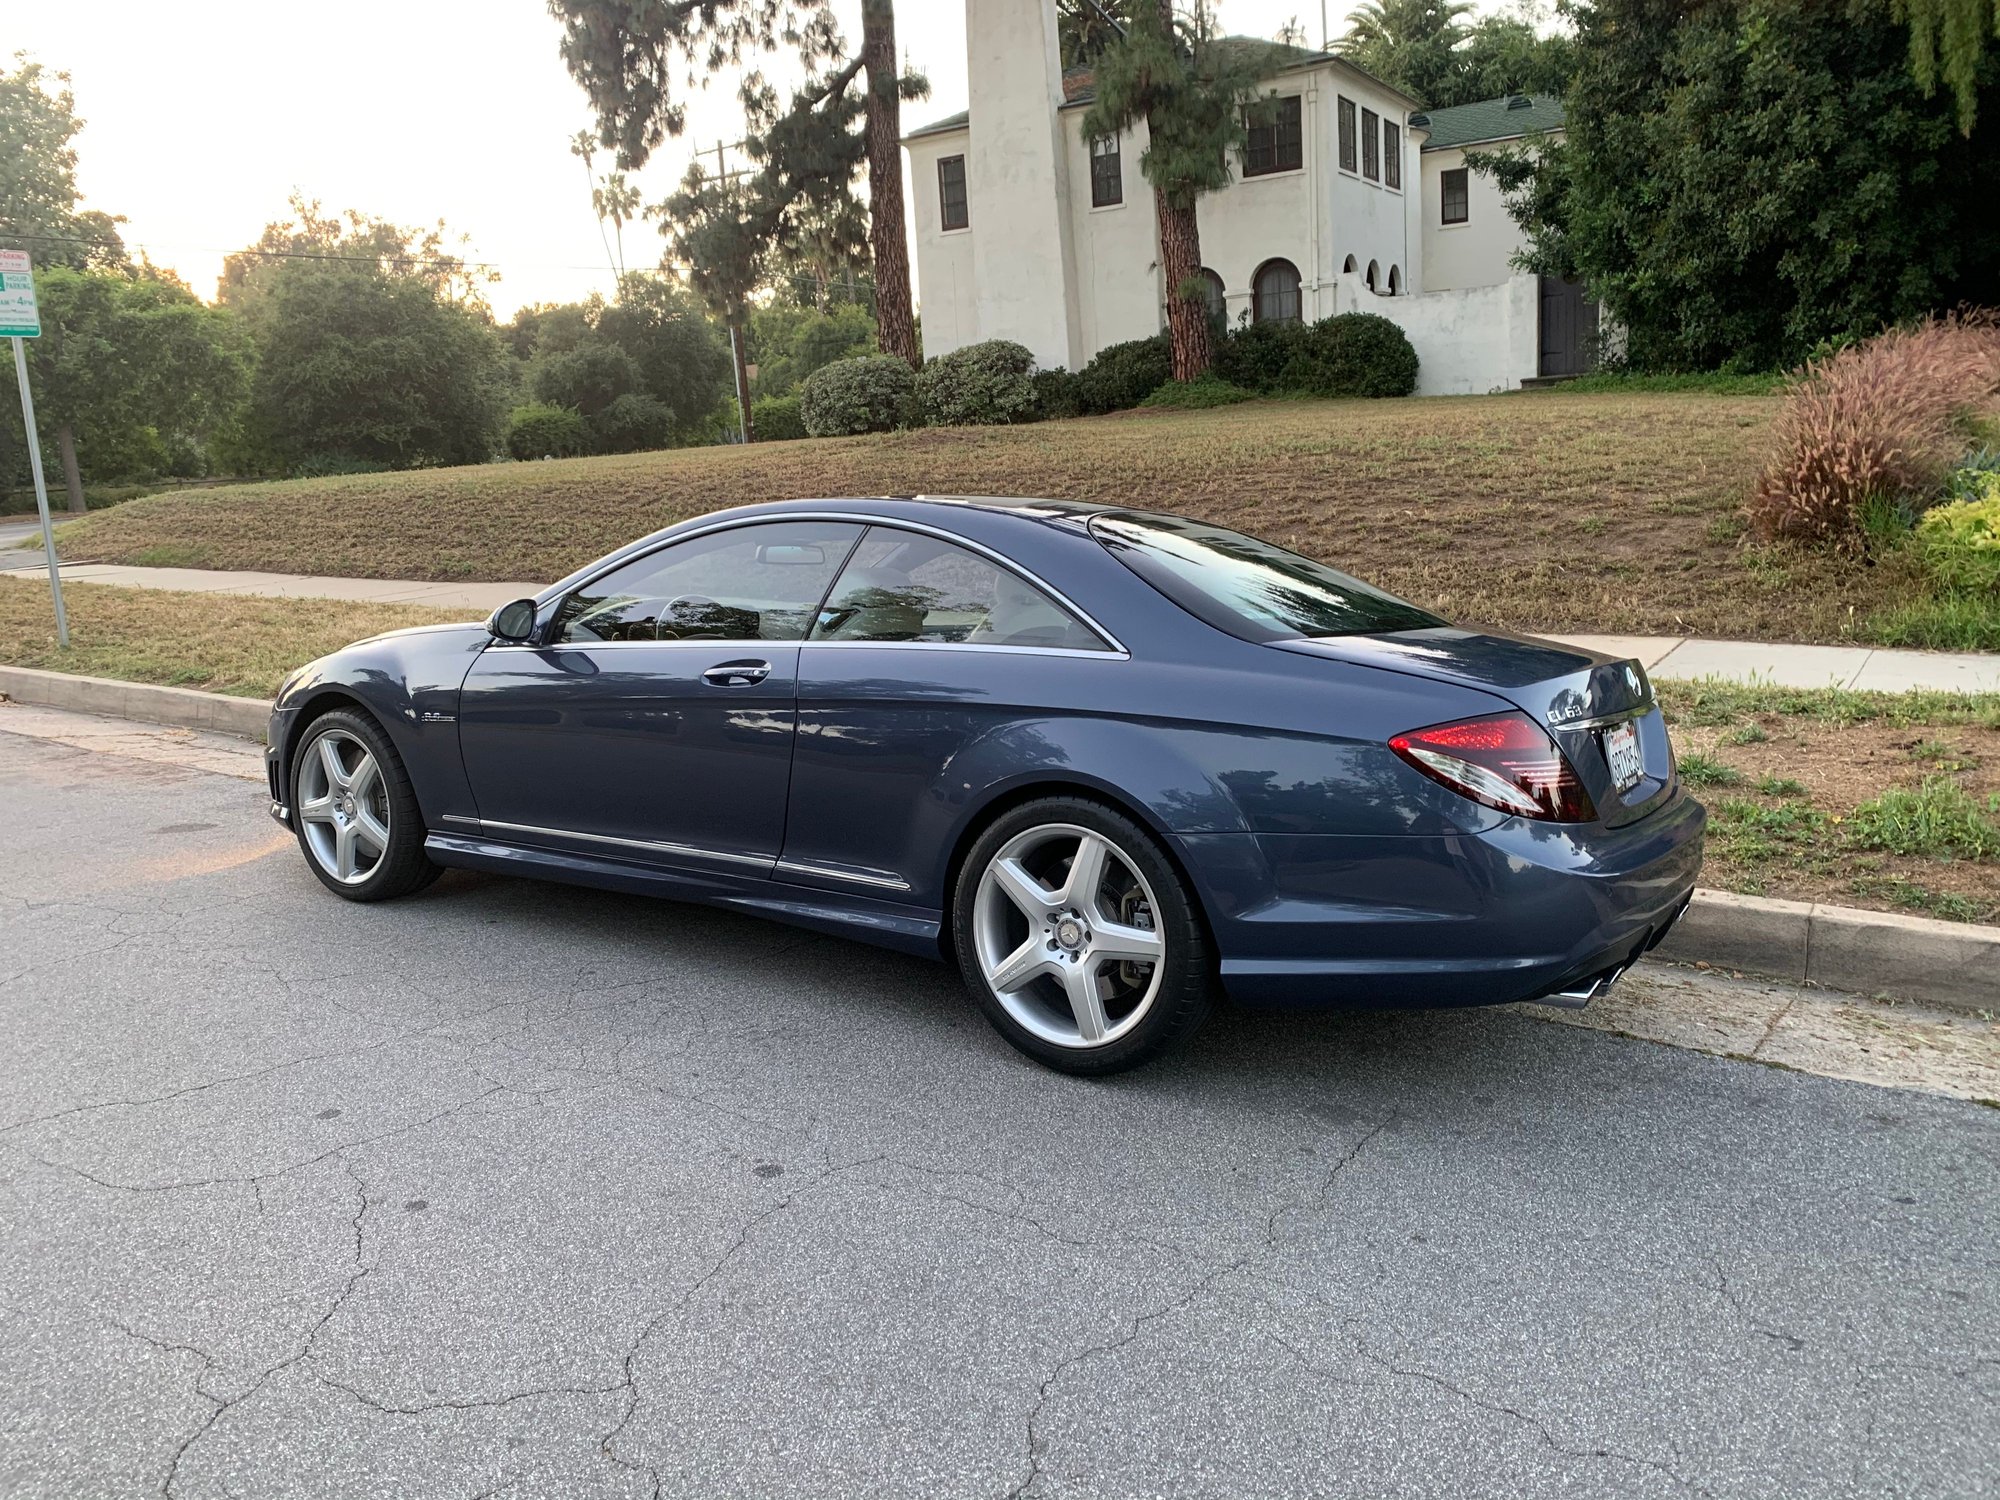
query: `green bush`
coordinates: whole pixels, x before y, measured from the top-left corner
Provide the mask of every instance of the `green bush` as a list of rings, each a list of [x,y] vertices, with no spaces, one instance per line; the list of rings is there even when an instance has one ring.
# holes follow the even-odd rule
[[[1410,395],[1415,389],[1418,361],[1406,335],[1392,320],[1376,314],[1348,312],[1307,324],[1262,323],[1248,325],[1229,334],[1219,352],[1215,373],[1226,381],[1254,392],[1332,397],[1382,397]]]
[[[1032,376],[1033,356],[1025,346],[1006,340],[991,340],[962,347],[928,361],[916,377],[915,394],[928,422],[940,425],[995,425],[1034,420],[1039,414]]]
[[[1239,403],[1252,398],[1252,393],[1217,377],[1211,373],[1190,382],[1170,381],[1157,389],[1140,403],[1140,407],[1187,410],[1206,409]]]
[[[2000,473],[1985,471],[1972,484],[1954,486],[1957,492],[1971,491],[1971,497],[1934,507],[1924,514],[1916,529],[1916,542],[1924,565],[1934,582],[1944,589],[2000,593]]]
[[[1171,349],[1165,335],[1106,346],[1075,376],[1079,408],[1085,413],[1095,414],[1133,408],[1171,378]]]
[[[1065,419],[1079,417],[1083,412],[1078,376],[1068,370],[1058,368],[1036,371],[1030,379],[1038,413],[1043,419]]]
[[[1251,391],[1269,394],[1282,393],[1284,373],[1302,350],[1307,338],[1307,327],[1299,323],[1267,322],[1246,324],[1232,331],[1219,343],[1213,373],[1226,382]]]
[[[801,413],[807,434],[816,437],[838,436],[891,430],[920,423],[920,412],[915,399],[915,376],[907,362],[895,356],[877,355],[837,361],[820,368],[805,380],[801,392]]]
[[[600,453],[626,453],[664,448],[669,445],[674,423],[673,412],[663,403],[645,394],[629,393],[617,397],[601,412],[588,423],[594,451]]]
[[[751,409],[753,431],[756,441],[774,441],[804,438],[807,434],[801,411],[801,399],[797,396],[763,398],[754,400]]]
[[[530,404],[515,409],[509,419],[505,438],[507,450],[516,460],[534,460],[546,457],[568,457],[585,453],[590,447],[589,434],[581,414],[570,408],[545,404]]]

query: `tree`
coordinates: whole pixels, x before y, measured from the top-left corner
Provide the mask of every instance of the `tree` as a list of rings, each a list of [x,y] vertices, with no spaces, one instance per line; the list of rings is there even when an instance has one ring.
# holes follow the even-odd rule
[[[326,214],[318,201],[295,191],[288,201],[293,218],[267,224],[257,244],[225,257],[217,300],[251,313],[261,289],[287,261],[319,262],[337,267],[370,268],[383,275],[416,281],[437,298],[484,309],[484,288],[500,279],[497,270],[467,260],[459,251],[469,242],[466,236],[453,237],[442,220],[430,227],[406,227],[350,209],[343,215]]]
[[[51,73],[22,53],[15,53],[13,72],[0,71],[0,243],[29,251],[38,266],[82,268],[122,268],[128,261],[116,225],[124,221],[98,212],[81,210],[75,179],[76,153],[72,142],[85,123],[76,117],[67,73]]]
[[[1517,94],[1563,95],[1574,69],[1574,43],[1567,31],[1545,31],[1546,14],[1536,0],[1519,0],[1510,9],[1482,16],[1468,26],[1461,21],[1474,7],[1456,0],[1372,0],[1349,17],[1349,31],[1335,45],[1340,54],[1380,79],[1422,100],[1428,108],[1439,109]]]
[[[484,312],[445,298],[424,278],[354,261],[283,260],[259,273],[258,314],[250,322],[258,354],[251,406],[252,441],[263,462],[284,470],[353,464],[399,468],[484,462],[496,451],[508,383],[503,346]]]
[[[1576,69],[1575,40],[1566,29],[1546,32],[1541,28],[1542,14],[1532,0],[1525,0],[1510,11],[1493,13],[1479,18],[1468,30],[1455,55],[1455,71],[1439,98],[1426,100],[1435,109],[1518,94],[1564,97]]]
[[[1460,20],[1473,9],[1468,0],[1369,0],[1348,17],[1349,31],[1335,44],[1339,54],[1382,80],[1417,97],[1430,107],[1442,107],[1455,100],[1459,62],[1457,50],[1468,34]]]
[[[1643,369],[1768,368],[1796,363],[1826,339],[1871,334],[1884,325],[1967,300],[1990,301],[2000,278],[2000,237],[1990,233],[1990,204],[2000,192],[2000,152],[1991,133],[1962,136],[1950,100],[1926,98],[1908,71],[1903,35],[1886,14],[1834,0],[1717,0],[1691,11],[1677,0],[1593,0],[1579,9],[1578,61],[1564,141],[1472,159],[1496,173],[1531,239],[1530,268],[1581,277],[1627,331],[1629,358]],[[2000,86],[2000,67],[1990,60],[1980,69],[1980,97],[1989,101]]]
[[[1245,137],[1244,111],[1259,78],[1268,75],[1289,52],[1273,44],[1245,44],[1216,37],[1204,6],[1185,19],[1176,19],[1171,0],[1135,0],[1127,24],[1095,58],[1095,96],[1081,126],[1086,138],[1113,136],[1145,121],[1149,138],[1140,169],[1154,190],[1157,229],[1165,284],[1174,380],[1189,381],[1207,372],[1214,360],[1214,340],[1202,278],[1196,202],[1201,194],[1225,187],[1231,178],[1230,156]]]
[[[900,151],[900,104],[928,93],[927,83],[897,69],[892,0],[861,0],[862,47],[851,60],[827,0],[549,0],[551,12],[563,23],[562,57],[597,113],[600,142],[614,150],[620,170],[637,171],[664,140],[685,130],[685,107],[674,87],[679,67],[703,77],[742,68],[747,57],[790,46],[807,66],[808,80],[781,110],[771,87],[754,71],[740,80],[749,134],[745,148],[761,167],[756,188],[740,206],[743,226],[763,234],[765,247],[796,225],[799,211],[823,214],[829,203],[850,193],[854,173],[867,164],[869,227],[882,349],[916,363],[919,358],[910,290]],[[682,244],[712,244],[717,203],[690,180],[672,202],[696,210]]]
[[[248,345],[228,313],[201,305],[183,285],[159,275],[56,267],[36,273],[43,336],[26,345],[39,420],[55,438],[71,513],[85,512],[84,477],[118,478],[156,466],[173,449],[197,445],[234,418],[248,384]]]
[[[597,316],[597,333],[632,358],[640,374],[640,390],[672,412],[674,431],[686,435],[716,410],[731,365],[726,341],[706,315],[698,299],[679,283],[662,275],[633,272],[620,279],[618,300],[605,306]]]
[[[1941,80],[1953,96],[1960,132],[1969,136],[1974,126],[1988,29],[2000,30],[2000,9],[1989,0],[1889,0],[1891,15],[1908,24],[1910,68],[1927,98]]]

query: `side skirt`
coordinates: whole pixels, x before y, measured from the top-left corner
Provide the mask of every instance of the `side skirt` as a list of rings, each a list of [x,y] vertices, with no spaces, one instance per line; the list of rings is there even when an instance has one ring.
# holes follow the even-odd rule
[[[864,896],[791,885],[763,877],[746,877],[717,872],[675,871],[600,857],[502,843],[486,838],[431,832],[424,843],[427,855],[439,865],[613,890],[735,909],[827,934],[862,941],[920,957],[941,960],[940,917],[934,912]]]

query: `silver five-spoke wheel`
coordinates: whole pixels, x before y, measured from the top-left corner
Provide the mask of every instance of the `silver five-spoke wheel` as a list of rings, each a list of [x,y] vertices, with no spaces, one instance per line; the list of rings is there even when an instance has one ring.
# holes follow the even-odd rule
[[[1140,1024],[1159,993],[1166,956],[1166,940],[1157,927],[1155,894],[1133,859],[1102,833],[1071,824],[1044,824],[1019,833],[993,854],[980,877],[972,918],[978,967],[997,1000],[1015,1022],[1047,1043],[1070,1048],[1096,1048],[1118,1040]]]
[[[393,817],[388,790],[375,755],[358,737],[344,729],[329,728],[308,745],[299,766],[297,813],[309,852],[325,873],[345,885],[360,885],[372,876],[389,850]]]

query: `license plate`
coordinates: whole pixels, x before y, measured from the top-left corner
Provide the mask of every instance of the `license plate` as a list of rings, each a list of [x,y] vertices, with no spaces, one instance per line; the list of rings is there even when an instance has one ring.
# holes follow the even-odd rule
[[[1638,783],[1645,771],[1636,725],[1630,721],[1612,726],[1604,731],[1604,743],[1607,760],[1615,787],[1621,793],[1629,790]]]

